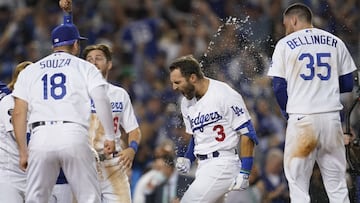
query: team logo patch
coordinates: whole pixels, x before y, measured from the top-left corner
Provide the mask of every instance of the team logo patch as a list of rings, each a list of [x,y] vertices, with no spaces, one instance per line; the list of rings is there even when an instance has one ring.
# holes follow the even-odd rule
[[[231,106],[231,108],[237,116],[239,116],[243,114],[244,114],[244,109],[242,108],[240,108],[236,106]]]

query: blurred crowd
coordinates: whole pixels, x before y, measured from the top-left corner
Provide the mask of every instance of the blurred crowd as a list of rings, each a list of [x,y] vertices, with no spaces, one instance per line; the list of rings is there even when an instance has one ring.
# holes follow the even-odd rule
[[[286,121],[281,115],[273,95],[269,78],[265,77],[275,43],[284,35],[282,24],[282,13],[284,8],[295,2],[302,2],[311,7],[314,13],[314,25],[338,36],[345,42],[359,68],[360,62],[360,0],[302,0],[295,1],[287,0],[110,0],[73,0],[73,19],[81,34],[89,39],[82,46],[103,42],[113,48],[113,67],[109,78],[112,83],[122,86],[129,92],[143,135],[131,174],[131,183],[133,191],[140,177],[149,170],[155,158],[161,154],[168,153],[178,157],[184,154],[188,138],[184,133],[180,112],[178,106],[180,96],[172,91],[167,68],[169,63],[178,56],[192,54],[200,61],[207,76],[227,82],[242,94],[252,116],[260,142],[256,155],[256,171],[253,185],[260,192],[263,201],[272,202],[286,202],[287,198],[282,169],[282,149],[284,140]],[[57,25],[61,23],[63,14],[56,0],[0,0],[0,80],[7,83],[16,64],[26,60],[35,61],[51,52],[50,32]],[[355,93],[344,101],[349,102],[357,94]],[[269,156],[273,157],[276,161],[268,161]],[[321,183],[312,185],[321,188]],[[313,195],[322,195],[320,191]]]

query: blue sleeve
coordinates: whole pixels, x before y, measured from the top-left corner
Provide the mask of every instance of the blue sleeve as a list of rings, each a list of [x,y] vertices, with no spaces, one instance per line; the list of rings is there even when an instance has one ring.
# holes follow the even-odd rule
[[[185,157],[189,159],[191,162],[192,164],[193,160],[194,162],[196,158],[194,154],[194,138],[193,135],[188,145],[187,150],[185,154]]]
[[[258,142],[258,139],[256,133],[256,132],[250,119],[249,121],[248,121],[237,128],[236,131],[241,132],[242,129],[247,129],[247,133],[240,133],[242,134],[249,137],[257,146]]]
[[[354,84],[353,80],[353,76],[352,73],[348,73],[350,74],[343,75],[339,77],[339,81],[340,93],[351,92],[353,89]]]
[[[287,83],[285,79],[283,78],[277,77],[273,77],[272,83],[273,87],[274,94],[281,111],[281,112],[286,119],[288,119],[288,115],[286,112],[286,107],[288,99],[287,90]]]
[[[11,91],[7,86],[4,82],[3,84],[0,80],[0,100],[5,96],[11,93]]]

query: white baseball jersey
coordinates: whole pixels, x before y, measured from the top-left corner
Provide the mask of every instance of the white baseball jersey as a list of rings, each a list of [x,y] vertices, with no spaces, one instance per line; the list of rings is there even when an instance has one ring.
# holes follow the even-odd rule
[[[116,148],[117,152],[121,150],[120,141],[121,134],[120,125],[124,130],[127,133],[139,127],[128,93],[123,88],[110,84],[106,86],[107,90],[107,94],[110,100],[112,108],[112,114],[113,118],[115,135]],[[103,127],[96,114],[96,109],[93,103],[91,105],[91,119],[89,132],[92,142],[93,146],[97,152],[102,152],[103,148],[103,144],[105,140],[104,131]]]
[[[89,126],[90,108],[89,92],[94,88],[98,86],[107,84],[100,72],[94,65],[84,60],[70,54],[63,52],[56,52],[29,66],[19,74],[14,90],[13,95],[26,101],[29,105],[29,123],[33,123],[39,121],[54,121],[59,120],[66,121],[70,121],[81,124],[84,126]],[[84,89],[88,91],[78,91]]]
[[[4,182],[10,184],[18,190],[23,192],[25,191],[26,177],[26,173],[22,171],[19,167],[19,154],[17,144],[13,132],[13,127],[11,119],[14,106],[14,98],[10,95],[6,95],[0,102],[0,163],[0,182]],[[0,196],[7,195],[4,194]]]
[[[286,109],[288,113],[308,114],[315,113],[320,113],[341,110],[343,107],[339,99],[340,95],[338,77],[347,74],[356,70],[355,64],[342,40],[328,32],[315,28],[307,28],[288,35],[279,41],[276,46],[272,58],[272,63],[268,73],[269,76],[273,76],[285,78],[287,82],[287,86],[288,100]]]
[[[102,197],[102,202],[117,202],[124,203],[131,202],[130,184],[126,173],[119,165],[119,157],[114,158],[99,163],[98,170],[101,189]],[[110,100],[112,108],[112,112],[115,135],[116,151],[121,151],[121,142],[120,138],[121,136],[120,125],[127,134],[128,133],[133,130],[139,127],[128,93],[123,88],[110,84],[106,86],[107,90],[107,94]],[[92,145],[97,152],[103,153],[103,148],[105,139],[103,127],[96,114],[96,108],[93,103],[91,106],[91,119],[89,132]]]
[[[194,151],[195,154],[207,154],[219,150],[228,150],[236,148],[239,140],[239,136],[235,130],[250,119],[250,117],[244,102],[242,96],[228,85],[226,83],[211,79],[210,80],[208,89],[204,96],[200,100],[196,100],[196,98],[189,100],[184,97],[181,103],[181,109],[187,133],[194,135],[195,144]]]

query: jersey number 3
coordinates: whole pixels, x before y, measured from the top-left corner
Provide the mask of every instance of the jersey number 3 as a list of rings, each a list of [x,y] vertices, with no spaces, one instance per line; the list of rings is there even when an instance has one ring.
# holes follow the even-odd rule
[[[306,59],[309,61],[306,65],[306,68],[310,70],[311,71],[307,74],[300,74],[300,78],[301,77],[305,80],[311,80],[315,77],[315,67],[321,68],[325,69],[325,74],[318,73],[316,76],[322,80],[329,80],[329,79],[331,75],[331,67],[328,62],[324,62],[325,59],[331,57],[331,54],[329,53],[317,53],[315,57],[312,54],[308,53],[304,53],[299,56],[299,60],[301,61]]]
[[[65,87],[66,80],[66,76],[62,73],[57,73],[50,76],[47,75],[49,74],[45,74],[42,78],[43,84],[43,99],[46,100],[48,99],[49,95],[54,99],[57,100],[62,99],[66,94],[66,85]],[[50,95],[49,93],[50,91]]]
[[[214,130],[217,134],[217,137],[214,139],[217,140],[219,142],[225,141],[224,140],[226,136],[226,134],[224,132],[224,127],[221,125],[215,125],[213,128],[213,132]]]

